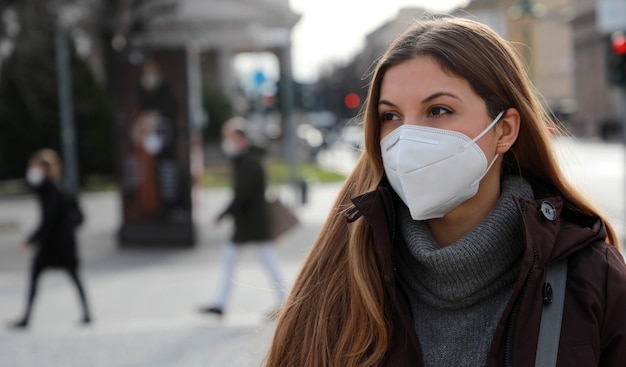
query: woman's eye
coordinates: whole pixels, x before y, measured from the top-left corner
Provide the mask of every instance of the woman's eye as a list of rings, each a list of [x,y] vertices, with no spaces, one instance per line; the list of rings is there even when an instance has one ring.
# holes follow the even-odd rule
[[[396,120],[399,120],[399,117],[395,114],[387,112],[381,114],[381,121],[384,122]]]
[[[452,111],[447,108],[439,106],[434,106],[430,109],[429,114],[432,116],[440,116],[451,113],[451,112]]]

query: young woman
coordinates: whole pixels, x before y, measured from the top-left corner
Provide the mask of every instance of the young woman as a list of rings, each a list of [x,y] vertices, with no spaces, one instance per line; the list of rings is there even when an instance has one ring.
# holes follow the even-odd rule
[[[547,266],[567,257],[568,268],[557,366],[622,366],[626,358],[626,271],[613,228],[596,208],[567,182],[556,161],[548,132],[551,122],[535,95],[513,48],[488,27],[467,19],[443,18],[419,22],[396,39],[378,63],[371,82],[364,118],[365,149],[356,167],[346,181],[331,212],[305,262],[280,317],[266,363],[274,366],[534,366],[544,299],[549,300],[544,288]]]
[[[89,323],[91,318],[83,286],[78,274],[79,262],[76,246],[75,227],[82,219],[82,213],[77,212],[81,218],[75,219],[75,212],[69,212],[70,200],[61,190],[58,184],[61,174],[61,165],[59,157],[55,151],[48,149],[44,149],[34,153],[30,160],[26,177],[28,182],[35,191],[41,210],[41,219],[38,227],[23,245],[25,248],[33,246],[36,252],[33,258],[30,277],[30,285],[25,313],[22,318],[12,325],[17,328],[23,328],[28,326],[36,293],[39,277],[44,270],[50,268],[60,268],[66,270],[77,288],[83,311],[82,323]]]

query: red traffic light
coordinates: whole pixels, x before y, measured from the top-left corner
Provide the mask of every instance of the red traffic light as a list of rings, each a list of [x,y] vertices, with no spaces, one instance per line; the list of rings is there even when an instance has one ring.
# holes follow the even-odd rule
[[[344,101],[345,104],[348,108],[353,109],[359,107],[361,101],[359,96],[355,93],[350,93],[345,96]]]
[[[617,32],[613,33],[611,38],[612,46],[613,50],[616,54],[621,56],[626,55],[626,36],[623,31],[615,31]]]

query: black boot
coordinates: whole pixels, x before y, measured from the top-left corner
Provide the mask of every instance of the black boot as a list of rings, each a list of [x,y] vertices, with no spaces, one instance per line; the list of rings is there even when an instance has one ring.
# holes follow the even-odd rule
[[[202,313],[215,314],[213,315],[222,316],[223,314],[223,309],[219,307],[204,307],[206,308],[201,308],[199,311]]]
[[[85,315],[81,321],[81,323],[85,325],[89,325],[91,322],[92,321],[90,316],[89,315]]]
[[[23,329],[27,328],[28,324],[28,319],[26,318],[24,318],[20,320],[14,322],[9,325],[12,329]]]

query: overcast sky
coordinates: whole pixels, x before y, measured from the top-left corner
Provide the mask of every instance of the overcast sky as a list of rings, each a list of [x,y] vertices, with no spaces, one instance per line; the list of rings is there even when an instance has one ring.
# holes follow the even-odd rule
[[[293,51],[293,65],[294,77],[299,81],[311,81],[317,77],[320,69],[325,65],[330,65],[347,61],[363,47],[366,35],[387,21],[395,18],[398,10],[404,7],[420,7],[437,12],[445,12],[466,4],[469,0],[314,0],[290,0],[291,9],[295,12],[301,14],[301,19],[292,32]]]

